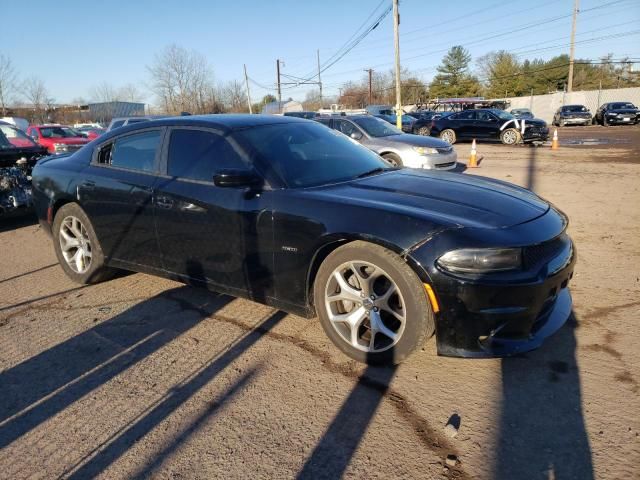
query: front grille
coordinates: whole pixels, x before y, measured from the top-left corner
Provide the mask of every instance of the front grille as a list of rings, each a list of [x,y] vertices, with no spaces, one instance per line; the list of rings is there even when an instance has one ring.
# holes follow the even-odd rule
[[[452,152],[453,151],[453,147],[451,145],[450,147],[436,148],[437,152],[441,154],[447,154]]]
[[[530,267],[547,262],[558,255],[563,249],[569,240],[566,234],[563,234],[552,240],[539,244],[523,248],[523,259],[526,267]]]
[[[434,166],[437,168],[447,168],[452,166],[455,165],[456,162],[449,162],[445,163],[441,163]]]

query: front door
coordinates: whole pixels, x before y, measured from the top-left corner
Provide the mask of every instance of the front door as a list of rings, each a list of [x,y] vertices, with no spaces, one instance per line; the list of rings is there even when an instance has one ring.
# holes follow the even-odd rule
[[[155,196],[157,233],[166,269],[188,279],[207,282],[225,292],[242,294],[246,291],[251,298],[261,300],[272,295],[272,215],[269,208],[270,192],[253,193],[244,188],[217,187],[213,182],[214,173],[222,169],[238,168],[247,169],[249,165],[243,160],[236,147],[221,132],[211,129],[173,128],[170,133],[164,169],[166,173],[158,182]]]
[[[155,233],[155,224],[153,212],[153,189],[156,179],[163,128],[144,130],[118,137],[100,146],[88,168],[83,172],[84,180],[77,188],[77,195],[81,205],[88,214],[99,240],[106,258],[156,268],[162,268],[160,253]]]

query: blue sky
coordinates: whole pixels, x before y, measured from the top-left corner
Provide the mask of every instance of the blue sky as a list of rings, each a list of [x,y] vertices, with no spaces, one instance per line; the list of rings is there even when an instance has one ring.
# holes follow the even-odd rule
[[[164,46],[173,43],[202,53],[209,61],[219,82],[242,78],[242,64],[247,63],[249,76],[263,86],[274,88],[276,58],[284,59],[283,73],[302,77],[316,68],[316,50],[320,49],[321,61],[328,58],[347,41],[373,12],[381,13],[392,0],[208,0],[156,1],[148,0],[110,0],[98,9],[93,2],[70,0],[57,1],[33,0],[27,2],[0,0],[2,23],[1,53],[9,55],[22,78],[34,75],[41,77],[57,102],[66,102],[76,97],[87,98],[92,87],[104,81],[117,87],[130,82],[147,93],[148,76],[145,67]],[[428,82],[448,47],[459,43],[469,49],[474,59],[492,50],[505,49],[529,58],[548,58],[568,51],[573,0],[452,0],[401,0],[401,63]],[[577,34],[576,57],[596,59],[610,51],[617,57],[629,56],[640,59],[640,0],[581,0]],[[389,70],[393,64],[393,19],[388,15],[373,32],[346,56],[323,74],[326,94],[336,94],[343,81],[360,79],[364,69]],[[284,96],[303,100],[308,87],[296,87],[282,92]],[[252,97],[256,100],[270,91],[252,85]],[[588,9],[609,3],[613,4],[594,10]],[[146,102],[154,101],[149,92]]]

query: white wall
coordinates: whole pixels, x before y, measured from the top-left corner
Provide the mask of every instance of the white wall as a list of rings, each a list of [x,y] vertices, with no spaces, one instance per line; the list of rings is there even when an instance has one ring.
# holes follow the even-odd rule
[[[533,112],[536,118],[541,118],[550,124],[556,110],[563,105],[574,104],[578,104],[585,105],[594,115],[597,108],[604,103],[618,101],[631,102],[638,106],[640,103],[640,87],[635,87],[631,88],[627,88],[603,90],[581,91],[577,91],[570,93],[559,92],[551,94],[507,98],[511,103],[509,109],[518,108],[530,108]]]

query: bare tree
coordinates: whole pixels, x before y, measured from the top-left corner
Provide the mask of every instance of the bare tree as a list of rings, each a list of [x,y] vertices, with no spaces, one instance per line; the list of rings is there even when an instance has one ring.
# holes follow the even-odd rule
[[[133,83],[129,83],[119,88],[117,94],[118,100],[123,101],[138,103],[142,103],[144,100],[144,95]]]
[[[229,82],[228,82],[223,86],[221,90],[223,102],[227,110],[233,112],[247,112],[248,109],[245,89],[241,82],[234,80]]]
[[[25,80],[22,86],[22,93],[28,102],[32,104],[34,111],[34,118],[40,121],[45,121],[47,112],[53,108],[54,99],[50,96],[42,79],[32,76]]]
[[[16,85],[17,78],[15,70],[10,57],[0,54],[0,107],[3,116],[6,115],[6,108],[11,94]]]
[[[103,82],[91,88],[89,92],[90,99],[94,102],[110,102],[118,100],[118,93],[115,87],[107,82]]]
[[[185,111],[193,113],[207,113],[207,108],[216,103],[216,93],[211,69],[204,57],[196,51],[191,51],[174,44],[168,46],[160,53],[155,55],[153,62],[147,68],[151,78],[150,87],[157,97],[159,102],[167,113],[177,113]]]

